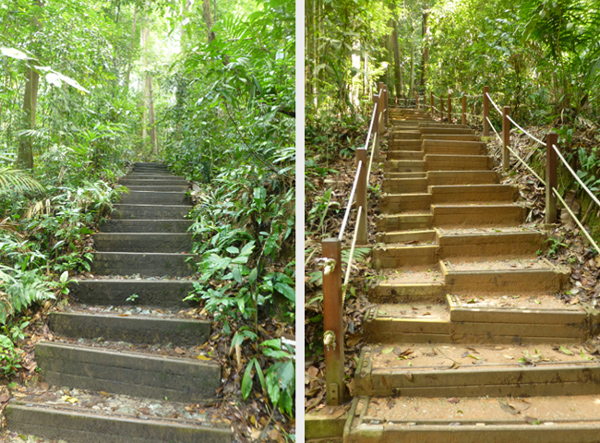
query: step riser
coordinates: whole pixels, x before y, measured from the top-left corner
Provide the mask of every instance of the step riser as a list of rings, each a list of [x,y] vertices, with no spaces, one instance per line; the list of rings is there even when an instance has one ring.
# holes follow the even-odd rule
[[[364,339],[366,343],[393,344],[401,342],[406,343],[466,343],[507,344],[536,343],[577,342],[590,336],[588,328],[581,322],[572,324],[568,323],[553,324],[529,323],[452,322],[408,319],[404,320],[396,320],[376,319],[368,321],[363,324],[365,335]]]
[[[401,139],[399,140],[390,141],[388,148],[388,157],[392,153],[396,152],[409,151],[422,151],[422,144],[421,140],[417,139]]]
[[[497,258],[503,256],[521,257],[534,256],[539,250],[543,249],[544,236],[539,233],[518,233],[513,235],[509,234],[504,234],[480,236],[456,236],[446,237],[442,236],[436,241],[440,246],[440,256],[444,258],[456,258],[461,257],[465,258],[484,257],[493,257]]]
[[[214,397],[220,382],[221,368],[215,364],[204,364],[186,359],[176,360],[159,358],[142,355],[133,355],[57,345],[46,343],[36,344],[35,356],[44,380],[53,385],[74,387],[80,389],[101,390],[113,393],[147,398],[164,399],[186,402],[201,402]]]
[[[433,134],[438,134],[467,135],[473,135],[473,131],[469,129],[465,129],[448,127],[421,127],[420,131],[422,135]]]
[[[445,301],[446,292],[442,281],[436,285],[424,284],[395,285],[391,284],[381,283],[369,290],[368,295],[369,301],[376,303],[401,303],[417,301],[422,301],[441,302]]]
[[[130,179],[124,178],[118,183],[126,187],[133,186],[175,186],[188,188],[188,182],[182,179]]]
[[[188,345],[193,346],[206,341],[210,333],[210,323],[201,321],[178,319],[169,319],[96,315],[90,315],[67,313],[52,313],[49,317],[49,327],[56,334],[68,337],[94,339],[101,337],[110,341],[124,341],[132,343],[149,344],[166,344],[171,343],[179,345]],[[136,300],[130,303],[135,304]]]
[[[184,193],[188,191],[188,185],[178,185],[174,186],[166,185],[156,185],[146,184],[148,185],[136,186],[127,186],[130,192],[141,191],[145,191],[168,192],[179,192]]]
[[[196,302],[182,302],[193,289],[193,283],[188,281],[147,281],[125,280],[82,280],[77,283],[69,284],[70,296],[85,304],[107,306],[131,306],[132,302],[126,299],[133,295],[138,295],[135,301],[136,306],[154,307],[172,309],[183,309],[197,306]]]
[[[154,205],[187,205],[191,203],[190,197],[184,192],[167,192],[145,191],[133,191],[128,194],[122,194],[118,203],[128,205],[134,205],[138,204],[147,205],[153,204]]]
[[[425,193],[427,190],[427,179],[420,179],[416,180],[412,179],[387,179],[383,181],[383,187],[382,189],[384,193]]]
[[[387,195],[380,198],[380,211],[383,213],[402,212],[409,211],[420,211],[425,212],[429,211],[431,203],[431,196],[425,196],[418,198],[409,197],[404,195]]]
[[[99,252],[94,254],[94,260],[91,267],[92,273],[99,275],[128,275],[137,274],[147,277],[159,276],[186,277],[192,275],[195,271],[195,266],[187,262],[191,255],[184,254],[117,253],[107,252]]]
[[[384,166],[386,172],[407,173],[421,172],[425,172],[425,163],[421,161],[406,161],[398,160],[396,161],[386,162],[385,167]]]
[[[448,292],[454,294],[496,294],[500,293],[509,294],[524,294],[546,292],[551,294],[556,293],[565,287],[568,282],[568,277],[565,273],[554,272],[551,270],[540,270],[537,272],[521,272],[517,271],[509,272],[496,271],[452,272],[447,275],[445,279]]]
[[[390,136],[393,137],[394,142],[395,141],[400,140],[420,140],[421,134],[421,132],[417,130],[412,130],[407,128],[406,130],[402,130],[397,132],[393,132]]]
[[[412,380],[407,380],[406,371],[390,374],[372,374],[369,378],[357,379],[357,395],[380,396],[445,397],[464,397],[543,396],[564,395],[565,391],[572,395],[595,395],[600,393],[600,368],[594,366],[583,368],[550,369],[546,370],[539,367],[528,369],[463,371],[459,370],[439,372],[434,377],[431,372],[419,373],[418,369],[408,368],[412,375]]]
[[[433,217],[431,216],[389,216],[387,217],[379,217],[376,222],[376,227],[378,231],[386,231],[384,232],[415,229],[426,229],[432,227]]]
[[[449,172],[442,172],[430,171],[428,174],[428,185],[457,185],[480,184],[494,184],[498,183],[499,177],[495,171]]]
[[[139,220],[108,220],[100,226],[100,231],[108,233],[186,233],[193,222],[190,220],[174,220],[170,219],[160,220],[148,220],[141,219]]]
[[[173,180],[186,181],[184,176],[176,176],[168,173],[156,172],[135,172],[127,175],[124,179],[145,180]]]
[[[444,208],[433,206],[433,225],[440,227],[472,227],[515,226],[520,225],[525,219],[526,213],[526,209],[518,206],[500,207],[477,206],[473,207]]]
[[[183,218],[188,215],[192,208],[191,206],[143,205],[132,205],[114,204],[115,211],[112,214],[112,219],[172,219]]]
[[[442,145],[438,146],[427,146],[423,149],[425,154],[440,155],[459,155],[472,156],[485,155],[486,153],[485,147],[481,146],[453,146]],[[456,142],[450,142],[453,143],[458,143]]]
[[[462,202],[479,203],[502,202],[512,202],[516,199],[517,191],[512,187],[505,186],[475,187],[459,187],[452,189],[445,188],[441,189],[435,186],[431,188],[432,197],[431,202],[435,204],[458,203]]]
[[[387,248],[388,249],[375,248],[373,251],[373,268],[377,270],[384,269],[391,269],[400,267],[407,268],[422,266],[428,266],[436,264],[439,260],[438,254],[440,249],[436,246],[425,246],[421,247]]]
[[[149,252],[166,253],[187,252],[191,251],[193,242],[190,234],[119,234],[99,233],[94,236],[94,246],[97,251],[102,252]]]
[[[583,423],[576,426],[533,426],[525,424],[506,426],[486,424],[485,426],[460,424],[462,426],[448,425],[432,426],[419,425],[417,430],[415,426],[402,426],[389,424],[362,426],[344,437],[344,443],[394,443],[398,442],[407,443],[438,443],[442,442],[479,443],[596,443],[600,432],[600,425],[588,425]]]
[[[491,161],[488,157],[482,156],[434,156],[429,154],[425,156],[425,170],[430,171],[475,171],[491,169]]]
[[[50,410],[45,408],[11,404],[7,406],[6,416],[7,420],[7,425],[12,431],[26,433],[49,439],[66,440],[72,443],[149,443],[177,442],[182,443],[194,443],[200,441],[208,443],[222,443],[231,442],[232,437],[229,430],[206,427],[196,427],[174,423],[158,422],[133,418],[128,419],[118,417],[110,418],[75,412],[69,412],[58,410]]]
[[[424,154],[422,151],[408,151],[410,150],[403,151],[397,150],[399,151],[387,151],[387,160],[423,160]]]
[[[481,142],[481,137],[476,135],[464,134],[451,135],[453,134],[425,134],[421,136],[422,141],[423,140],[448,141],[466,141]]]
[[[422,243],[429,242],[433,243],[436,238],[434,231],[429,230],[429,231],[404,232],[394,233],[376,233],[376,243],[399,243],[418,242]]]

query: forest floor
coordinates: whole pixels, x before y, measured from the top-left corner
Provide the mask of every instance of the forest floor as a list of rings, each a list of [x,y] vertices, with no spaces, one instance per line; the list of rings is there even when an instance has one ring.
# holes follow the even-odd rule
[[[306,411],[325,411],[325,365],[323,357],[323,336],[322,291],[319,278],[322,272],[321,255],[321,239],[337,236],[352,186],[356,169],[354,157],[337,156],[328,160],[329,173],[323,176],[308,174],[306,179],[313,186],[306,186],[306,212],[324,200],[329,188],[333,189],[331,208],[324,219],[322,230],[316,233],[316,226],[307,226],[306,250],[305,305],[306,324],[305,399]],[[566,212],[562,211],[561,222],[549,233],[548,248],[545,254],[551,262],[571,268],[570,284],[574,289],[558,295],[559,300],[568,305],[585,304],[587,309],[595,310],[600,300],[600,257],[593,252],[585,238]],[[371,306],[367,298],[368,286],[377,274],[371,267],[370,256],[363,260],[354,262],[349,284],[353,289],[346,298],[344,317],[345,331],[345,369],[350,395],[353,387],[352,381],[362,343],[362,320],[366,309]],[[526,221],[544,225],[545,187],[517,163],[501,182],[519,185],[521,199],[531,208]],[[383,175],[382,164],[378,166],[374,164],[371,172],[368,207],[369,226],[375,227],[375,217],[378,213],[378,199]],[[511,136],[513,149],[517,150],[522,158],[531,158],[535,152],[526,136],[513,132]],[[596,141],[584,127],[573,135],[573,142],[590,149]],[[501,164],[501,145],[494,137],[488,144],[496,165]],[[353,224],[352,220],[346,231],[343,250],[349,249]],[[344,407],[330,408],[331,417],[341,416],[350,406],[348,402]],[[539,138],[548,130],[544,127],[526,127],[527,130]],[[572,191],[573,202],[567,199],[571,207],[578,210],[581,206],[577,200],[582,194]],[[584,224],[594,210],[599,211],[595,218],[600,217],[600,211],[591,205],[583,214]],[[340,127],[337,140],[348,140],[346,130]],[[360,140],[366,140],[366,127],[354,136]],[[369,244],[375,245],[375,228],[369,231]],[[351,142],[347,141],[340,149],[348,148]],[[320,146],[316,152],[327,152]],[[329,138],[336,139],[335,133]],[[307,153],[312,150],[307,145]],[[498,166],[494,170],[501,171]]]

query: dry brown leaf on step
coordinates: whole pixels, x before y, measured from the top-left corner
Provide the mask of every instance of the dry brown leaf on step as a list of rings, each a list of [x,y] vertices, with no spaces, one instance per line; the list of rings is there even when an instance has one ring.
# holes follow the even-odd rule
[[[354,347],[362,338],[362,332],[357,332],[353,334],[348,334],[348,338],[346,341],[347,346],[350,347]]]
[[[451,398],[447,400],[449,403],[455,404],[459,403],[459,399],[455,397]]]
[[[317,367],[313,366],[310,366],[307,371],[307,375],[311,378],[317,378],[319,370]],[[305,384],[308,384],[310,380],[309,380],[308,376],[305,381]]]
[[[498,402],[501,408],[512,415],[516,415],[520,413],[520,411],[506,401],[502,399],[498,399]]]
[[[407,372],[405,375],[405,376],[407,379],[407,380],[411,381],[413,380],[413,376],[411,372]]]

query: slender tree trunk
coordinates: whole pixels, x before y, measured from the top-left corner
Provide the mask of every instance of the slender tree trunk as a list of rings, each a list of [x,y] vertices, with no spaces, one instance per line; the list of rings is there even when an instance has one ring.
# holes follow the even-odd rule
[[[210,0],[203,0],[203,17],[207,28],[208,42],[210,43],[215,39],[215,34],[212,30],[213,25],[213,21],[211,13],[211,7]]]
[[[414,24],[411,17],[410,27],[411,33],[411,39],[410,48],[411,52],[410,63],[410,79],[409,98],[412,98],[414,96],[415,74],[415,69],[414,71],[415,63],[415,55],[414,32]]]
[[[420,85],[424,88],[426,84],[429,58],[429,27],[428,22],[429,10],[425,9],[424,8],[422,16],[422,36],[423,48],[422,59],[421,76]]]
[[[28,130],[33,130],[35,126],[39,78],[39,74],[31,68],[27,68],[26,75],[26,81],[23,108],[24,114],[23,129]],[[34,165],[33,160],[33,137],[30,135],[25,135],[20,138],[16,164],[19,169],[33,169]]]
[[[133,23],[132,28],[130,43],[130,49],[128,65],[126,79],[126,90],[129,90],[130,78],[131,71],[133,60],[133,53],[135,41],[136,25],[138,11],[137,6],[134,11]]]
[[[394,57],[394,63],[395,85],[395,95],[397,98],[401,98],[402,86],[402,81],[400,63],[400,51],[399,47],[398,26],[397,20],[395,17],[393,20],[393,29],[392,38]]]
[[[153,99],[152,77],[152,73],[147,73],[146,82],[147,82],[148,98],[148,124],[149,128],[151,145],[151,149],[152,153],[157,154],[158,152],[158,148],[156,131],[155,120],[155,115]]]

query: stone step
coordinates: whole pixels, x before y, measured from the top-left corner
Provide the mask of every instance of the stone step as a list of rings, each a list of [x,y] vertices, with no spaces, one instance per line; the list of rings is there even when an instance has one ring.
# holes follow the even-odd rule
[[[467,125],[458,124],[452,123],[435,121],[432,121],[428,122],[423,122],[419,123],[419,127],[422,128],[440,128],[447,129],[445,128],[456,129],[472,129]]]
[[[440,256],[444,258],[459,258],[464,260],[469,258],[484,257],[493,257],[497,259],[505,257],[534,257],[537,252],[545,248],[544,243],[546,236],[539,232],[526,230],[502,232],[498,229],[490,230],[486,232],[471,232],[444,230],[439,229],[435,242],[440,246]]]
[[[232,441],[232,431],[223,423],[214,423],[209,421],[191,420],[180,417],[176,419],[167,419],[160,417],[149,417],[138,414],[103,413],[95,409],[79,407],[67,404],[45,404],[34,396],[11,403],[6,408],[7,427],[21,434],[26,433],[47,439],[54,439],[61,442],[78,443],[162,443],[166,442],[193,443],[201,441],[208,443],[227,443]],[[102,403],[103,397],[98,395],[96,400],[89,403]]]
[[[162,163],[150,162],[135,162],[134,165],[134,169],[142,167],[141,168],[145,167],[163,169],[167,169],[167,166]]]
[[[140,344],[166,344],[171,343],[176,346],[187,345],[193,346],[206,342],[210,333],[211,323],[206,321],[178,318],[161,318],[137,315],[124,316],[120,315],[65,312],[52,312],[49,317],[49,328],[56,334],[66,337],[90,339],[102,338],[109,341],[122,341]]]
[[[418,245],[398,246],[376,246],[373,250],[373,254],[372,258],[373,268],[377,270],[402,267],[407,268],[435,265],[439,259],[439,245],[428,245],[416,244]]]
[[[443,227],[456,227],[515,226],[519,225],[525,221],[527,210],[526,208],[515,204],[501,204],[496,204],[479,205],[459,204],[453,205],[447,204],[443,205],[437,204],[432,204],[431,209],[433,216],[432,222],[434,226]]]
[[[183,218],[188,215],[193,206],[189,205],[168,205],[146,204],[116,204],[113,205],[115,209],[112,214],[112,219],[164,219]]]
[[[426,171],[476,171],[490,169],[493,165],[492,159],[485,155],[464,155],[430,154],[426,154],[424,158],[425,164],[424,166]]]
[[[368,298],[370,302],[379,304],[384,303],[405,303],[424,302],[426,301],[438,303],[444,303],[446,294],[444,276],[437,270],[438,266],[433,266],[420,272],[409,270],[383,280],[379,281],[368,289]]]
[[[188,252],[192,250],[193,243],[191,234],[183,233],[105,233],[101,232],[94,235],[94,246],[97,251],[102,252],[160,252],[165,253]]]
[[[149,172],[143,171],[141,172],[133,172],[124,177],[124,179],[147,180],[163,180],[182,181],[186,181],[184,176],[176,176],[169,173],[157,172]]]
[[[424,139],[423,141],[422,148],[425,154],[454,155],[486,155],[487,153],[486,145],[484,143],[476,141],[458,141],[436,140]]]
[[[184,277],[193,275],[196,271],[195,265],[193,264],[194,256],[189,254],[177,253],[147,253],[125,252],[96,252],[91,267],[91,272],[98,275],[130,275],[137,274],[148,277],[159,276]],[[192,260],[191,264],[188,260]]]
[[[488,170],[475,170],[471,171],[427,171],[428,183],[430,185],[456,185],[479,184],[497,184],[499,181],[499,176],[496,171]]]
[[[416,213],[381,215],[376,218],[376,229],[383,232],[396,231],[415,229],[424,229],[432,227],[434,217],[433,214],[424,212],[418,212]]]
[[[392,136],[388,145],[388,150],[387,152],[388,156],[392,153],[398,152],[409,151],[422,151],[422,141],[419,139],[396,139]]]
[[[146,190],[144,191],[131,191],[127,194],[121,194],[119,201],[120,204],[127,204],[134,205],[138,204],[167,205],[188,205],[192,202],[186,191],[174,191],[164,192],[153,190]]]
[[[572,354],[568,356],[559,350],[559,346],[541,343],[523,345],[515,344],[500,345],[473,343],[440,345],[436,343],[411,343],[403,344],[364,347],[355,375],[356,395],[418,397],[471,397],[538,396],[600,394],[600,362],[588,354],[582,345],[569,343],[561,346]],[[404,354],[407,358],[399,357]]]
[[[427,193],[402,193],[400,194],[383,194],[380,198],[380,211],[383,213],[403,212],[412,211],[417,211],[424,212],[429,211],[432,200],[431,194]]]
[[[131,186],[183,186],[188,187],[189,183],[185,179],[179,178],[171,178],[147,179],[129,178],[125,177],[118,183],[126,187]]]
[[[432,197],[431,202],[437,204],[467,202],[480,202],[484,203],[493,202],[510,202],[515,201],[519,194],[517,186],[500,184],[472,184],[468,185],[430,185],[428,190]]]
[[[412,129],[408,128],[410,129],[402,129],[398,131],[394,131],[389,135],[392,136],[394,141],[402,140],[406,139],[419,140],[421,136],[421,131],[417,129]]]
[[[133,295],[137,295],[135,302],[137,306],[178,309],[183,309],[198,305],[192,301],[183,301],[193,290],[193,281],[187,280],[164,280],[138,279],[134,280],[116,279],[90,279],[86,280],[77,280],[69,285],[70,297],[75,300],[88,305],[115,306],[131,305],[131,301],[127,300]]]
[[[490,344],[535,343],[578,343],[590,337],[590,329],[586,322],[587,316],[583,310],[569,315],[561,315],[561,308],[556,306],[547,309],[535,309],[537,317],[529,310],[515,306],[507,307],[503,310],[484,309],[484,315],[479,316],[479,309],[473,308],[467,313],[463,305],[451,305],[450,309],[457,309],[462,320],[453,319],[448,303],[444,304],[421,301],[415,301],[410,303],[382,304],[366,311],[363,323],[364,339],[365,343],[395,344],[400,343],[481,343]],[[467,297],[447,296],[450,300],[459,299],[469,301]],[[485,319],[493,318],[494,322]]]
[[[444,260],[440,261],[440,269],[444,277],[447,292],[453,294],[532,294],[555,294],[562,290],[568,282],[570,273],[568,269],[556,266],[541,260],[529,259],[513,259],[511,260],[492,260],[468,262],[464,261]]]
[[[205,403],[213,400],[220,384],[221,370],[219,364],[187,358],[176,358],[121,351],[115,351],[76,345],[45,342],[39,342],[35,348],[35,357],[43,379],[51,385],[108,392],[123,395],[177,401]]]
[[[159,185],[147,184],[145,185],[139,185],[127,186],[127,188],[130,192],[139,191],[148,191],[169,192],[187,192],[189,188],[187,184],[175,185]]]
[[[139,233],[186,233],[193,222],[192,220],[178,219],[164,219],[160,220],[144,219],[132,219],[128,220],[106,220],[100,227],[101,232],[106,232]]]
[[[344,443],[385,442],[421,443],[457,442],[466,443],[587,443],[597,442],[600,431],[600,405],[595,395],[581,396],[567,396],[515,398],[511,397],[489,398],[462,398],[446,397],[430,398],[416,397],[393,401],[383,398],[360,397],[353,400],[344,437]]]

